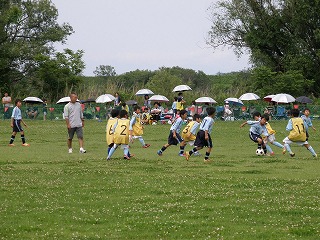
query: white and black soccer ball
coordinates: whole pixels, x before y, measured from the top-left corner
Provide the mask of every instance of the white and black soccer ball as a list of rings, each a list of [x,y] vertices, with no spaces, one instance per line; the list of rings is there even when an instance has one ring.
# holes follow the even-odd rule
[[[259,147],[256,151],[256,155],[261,156],[265,155],[264,154],[264,150],[263,149],[259,149]]]

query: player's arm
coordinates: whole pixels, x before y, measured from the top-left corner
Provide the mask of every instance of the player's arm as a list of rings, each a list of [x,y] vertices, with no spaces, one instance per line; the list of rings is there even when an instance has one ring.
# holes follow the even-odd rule
[[[249,123],[246,121],[244,122],[240,125],[240,129],[241,128],[247,124]]]

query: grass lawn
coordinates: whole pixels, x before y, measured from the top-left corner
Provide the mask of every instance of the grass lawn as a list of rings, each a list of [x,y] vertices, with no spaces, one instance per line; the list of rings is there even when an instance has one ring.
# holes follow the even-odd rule
[[[74,139],[74,154],[68,154],[66,143],[66,128],[64,120],[56,121],[27,120],[26,137],[30,147],[22,147],[19,135],[16,139],[14,148],[7,146],[10,138],[11,130],[9,121],[0,121],[0,177],[1,181],[0,232],[0,239],[278,239],[320,239],[320,160],[313,158],[305,148],[293,146],[296,157],[292,158],[287,154],[282,156],[281,149],[271,146],[277,155],[270,157],[260,157],[255,155],[256,146],[248,137],[248,126],[239,129],[241,122],[227,122],[217,121],[212,132],[214,147],[211,154],[212,164],[203,164],[204,149],[201,157],[192,156],[188,162],[178,155],[179,148],[171,145],[160,158],[155,152],[166,142],[170,125],[145,126],[144,140],[152,146],[144,150],[136,140],[129,150],[136,156],[129,161],[123,159],[122,148],[116,151],[111,161],[106,161],[105,122],[87,121],[84,131],[86,154],[78,154],[78,141]],[[280,143],[285,136],[286,121],[272,121],[271,125],[277,132],[276,137]],[[319,154],[319,133],[311,130],[309,142]],[[314,126],[320,130],[320,123],[314,119]]]

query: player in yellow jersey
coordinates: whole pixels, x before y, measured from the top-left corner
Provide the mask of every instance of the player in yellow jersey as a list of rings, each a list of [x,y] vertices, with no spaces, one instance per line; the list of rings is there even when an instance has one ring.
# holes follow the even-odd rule
[[[189,143],[190,146],[193,146],[196,138],[197,132],[197,130],[200,124],[201,120],[201,116],[198,114],[194,114],[193,119],[193,120],[189,122],[185,128],[183,130],[181,135],[185,142],[185,143]],[[199,156],[200,154],[197,150],[194,154],[195,156]]]
[[[142,138],[144,128],[142,124],[142,119],[141,112],[140,114],[141,108],[137,105],[136,104],[133,108],[134,111],[130,121],[129,134],[129,141],[132,142],[134,141],[132,140],[138,138],[143,148],[147,148],[151,145],[145,143],[143,137]]]
[[[107,160],[110,160],[111,157],[119,145],[121,145],[124,150],[124,158],[128,160],[130,160],[129,149],[129,128],[130,122],[128,118],[128,112],[125,110],[120,110],[119,117],[119,118],[115,127],[114,128],[114,144],[112,148],[110,150],[108,154]]]
[[[289,152],[290,156],[293,157],[296,155],[291,151],[290,144],[294,142],[298,144],[298,145],[305,146],[311,153],[314,157],[318,157],[314,150],[309,144],[307,140],[306,132],[307,126],[306,128],[306,124],[300,116],[299,118],[299,110],[297,109],[292,109],[291,112],[291,118],[288,122],[288,123],[285,130],[290,131],[288,136],[283,140],[284,144],[285,150]]]
[[[284,149],[284,146],[280,143],[276,141],[275,135],[276,131],[272,129],[272,128],[269,122],[267,122],[266,125],[265,125],[269,135],[264,138],[264,141],[266,145],[267,151],[270,152],[270,155],[274,155],[274,153],[270,146],[267,144],[270,143],[282,149]],[[270,115],[266,114],[264,115],[268,115],[268,116]]]
[[[111,148],[113,147],[114,143],[114,129],[118,121],[119,111],[120,113],[119,109],[116,108],[111,110],[111,116],[108,120],[106,127],[106,139],[108,147],[108,149],[107,153],[109,154]]]

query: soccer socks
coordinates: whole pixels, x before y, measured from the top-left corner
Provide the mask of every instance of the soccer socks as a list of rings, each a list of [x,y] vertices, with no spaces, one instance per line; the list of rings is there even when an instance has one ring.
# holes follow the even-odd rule
[[[145,146],[146,145],[143,138],[141,137],[138,138],[140,142],[142,145],[143,146]]]
[[[159,150],[161,153],[163,152],[168,148],[164,146]]]
[[[25,143],[25,139],[24,135],[21,135],[21,139],[23,144]]]
[[[14,134],[13,136],[12,134],[9,144],[12,144],[14,142],[15,138]]]
[[[210,152],[206,152],[205,155],[205,160],[208,160],[210,155]]]
[[[258,145],[258,149],[261,149],[261,146],[263,145],[259,144]]]
[[[280,148],[283,148],[284,146],[278,142],[274,141],[273,143],[272,141],[272,144]]]
[[[317,156],[317,155],[311,145],[310,147],[309,145],[308,149],[312,154],[313,156]]]
[[[184,150],[185,146],[180,146],[180,149],[179,154],[183,154],[184,152]]]
[[[291,150],[290,145],[286,143],[285,142],[284,146],[287,151],[291,154],[293,153]]]
[[[197,148],[193,148],[190,152],[189,150],[189,152],[190,157],[193,153],[197,152]]]
[[[126,147],[124,149],[124,155],[129,157],[130,159],[129,149],[130,148]]]
[[[112,146],[108,154],[107,159],[110,159],[113,154],[115,151],[117,147],[115,144],[113,147]]]
[[[267,144],[266,143],[266,148],[268,152],[272,153],[273,151],[269,145]]]

